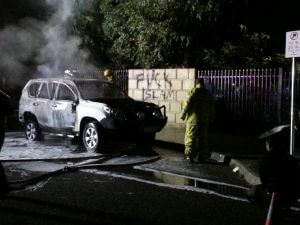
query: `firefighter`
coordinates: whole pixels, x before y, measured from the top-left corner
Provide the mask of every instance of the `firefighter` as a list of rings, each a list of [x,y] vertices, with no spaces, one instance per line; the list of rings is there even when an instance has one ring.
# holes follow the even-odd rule
[[[5,121],[8,116],[12,113],[12,108],[10,102],[10,97],[0,90],[0,151],[1,149],[4,141],[5,135]],[[2,166],[0,162],[0,195],[7,194],[10,190],[10,188],[7,182],[7,181],[3,166]]]
[[[208,148],[208,126],[212,121],[214,117],[214,100],[211,94],[205,88],[203,79],[196,79],[196,85],[189,93],[188,98],[185,102],[183,108],[181,119],[187,121],[186,125],[185,140],[185,157],[190,163],[194,163],[194,159],[196,156],[199,163],[204,163],[206,159],[211,155]]]
[[[106,79],[108,81],[112,83],[116,83],[115,77],[113,73],[112,74],[111,70],[107,69],[105,70],[104,71],[104,76]]]

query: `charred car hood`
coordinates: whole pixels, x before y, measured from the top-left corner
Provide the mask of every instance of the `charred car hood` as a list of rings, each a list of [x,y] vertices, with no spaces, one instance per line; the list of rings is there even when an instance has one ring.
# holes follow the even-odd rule
[[[90,101],[102,103],[106,104],[108,107],[122,109],[128,111],[126,110],[143,111],[147,110],[146,111],[155,109],[157,106],[155,104],[141,101],[137,101],[130,98],[126,98],[128,99],[102,99],[90,100]]]
[[[160,118],[154,116],[155,112],[159,110],[161,114],[161,112],[159,106],[153,103],[144,102],[142,101],[137,101],[130,98],[126,98],[128,99],[99,99],[95,101],[97,102],[106,104],[109,108],[113,109],[117,109],[121,110],[124,114],[124,115],[127,120],[132,122],[132,124],[136,123],[142,125],[144,125],[149,124],[147,125],[156,124],[164,124],[161,126],[164,126],[166,120],[165,113],[163,115],[162,113]]]

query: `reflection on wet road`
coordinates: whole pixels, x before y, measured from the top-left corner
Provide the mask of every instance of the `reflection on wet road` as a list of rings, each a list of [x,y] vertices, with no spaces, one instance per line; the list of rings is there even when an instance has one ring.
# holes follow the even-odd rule
[[[191,165],[186,163],[182,158],[182,153],[173,151],[169,149],[155,147],[155,149],[161,156],[160,160],[150,163],[146,161],[152,157],[134,154],[135,149],[131,146],[126,148],[127,152],[131,148],[132,154],[122,155],[103,162],[101,167],[96,168],[83,169],[82,171],[91,173],[104,175],[146,183],[163,187],[205,193],[240,201],[247,201],[245,193],[249,186],[245,182],[233,175],[228,165],[221,164],[219,165]],[[92,154],[82,150],[80,146],[71,144],[70,141],[55,137],[48,137],[44,142],[34,143],[26,141],[22,133],[11,133],[6,137],[4,148],[0,155],[0,160],[27,159],[40,159],[40,161],[18,163],[6,162],[5,165],[8,177],[14,177],[16,180],[16,175],[21,179],[25,179],[64,168],[66,166],[72,166],[76,164],[80,158],[103,156],[103,154]],[[45,181],[29,186],[26,190],[33,191],[43,187],[47,182],[47,178]],[[115,150],[123,151],[125,150],[117,146]],[[57,161],[44,161],[43,159],[53,159]],[[140,163],[144,165],[135,166],[137,163]]]
[[[93,173],[101,175],[106,175],[114,177],[126,179],[159,186],[164,187],[184,190],[204,193],[211,194],[222,197],[240,201],[248,201],[246,198],[245,193],[248,188],[242,186],[232,185],[227,183],[219,182],[211,180],[194,177],[180,175],[162,171],[150,169],[145,169],[139,166],[134,166],[133,168],[119,169],[101,170],[103,171],[95,170],[84,170],[87,172]]]
[[[137,163],[147,161],[148,156],[130,155],[123,155],[103,162],[103,165],[118,165],[121,167],[111,167],[107,168],[84,170],[89,172],[121,177],[128,179],[134,179],[141,182],[151,183],[157,185],[180,189],[184,189],[194,191],[199,191],[205,193],[213,194],[225,197],[245,201],[245,192],[246,188],[240,185],[234,185],[219,181],[213,181],[207,177],[184,175],[180,175],[173,172],[164,172],[162,165],[168,164],[168,169],[175,168],[174,170],[181,170],[184,172],[195,170],[195,168],[188,168],[184,165],[180,164],[182,160],[180,154],[168,153],[168,150],[156,149],[163,154],[164,161],[168,156],[171,160],[166,162],[162,161],[157,163],[131,167],[129,166]],[[69,166],[74,165],[74,161],[60,161],[63,159],[74,159],[97,156],[102,156],[96,153],[92,154],[82,150],[80,146],[72,144],[70,141],[62,138],[47,136],[43,142],[29,142],[24,138],[22,133],[9,133],[6,138],[3,150],[0,155],[0,160],[27,160],[42,160],[37,162],[15,163],[6,163],[9,169],[8,174],[15,175],[18,173],[21,178],[27,178],[37,174],[52,172],[64,168],[64,166]],[[43,161],[43,159],[50,159],[48,162]],[[44,186],[39,184],[36,188]],[[199,169],[204,172],[205,168]],[[51,159],[58,159],[53,162]],[[121,150],[119,146],[116,147]]]

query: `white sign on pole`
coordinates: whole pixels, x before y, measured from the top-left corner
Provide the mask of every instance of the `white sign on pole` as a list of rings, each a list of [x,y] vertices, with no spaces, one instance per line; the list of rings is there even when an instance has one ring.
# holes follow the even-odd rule
[[[290,155],[294,155],[295,134],[294,123],[295,125],[294,114],[294,98],[295,92],[294,94],[295,80],[295,59],[296,57],[300,57],[300,31],[298,30],[299,31],[294,31],[286,32],[286,46],[285,57],[288,58],[292,58],[292,64],[291,85],[291,110],[290,131]]]
[[[288,58],[300,57],[300,30],[296,31],[294,31],[286,32],[286,42],[285,57]]]

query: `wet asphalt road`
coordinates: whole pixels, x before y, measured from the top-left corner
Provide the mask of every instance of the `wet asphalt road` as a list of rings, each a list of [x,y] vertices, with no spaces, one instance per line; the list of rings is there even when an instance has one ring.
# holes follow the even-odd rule
[[[247,184],[242,179],[235,175],[227,165],[190,165],[182,160],[182,153],[164,148],[154,147],[154,150],[160,154],[161,158],[151,163],[134,166],[125,166],[93,168],[62,173],[42,180],[29,186],[25,189],[13,192],[1,198],[0,205],[0,225],[19,224],[150,224],[197,224],[205,225],[264,224],[266,210],[257,207],[243,200],[244,195],[212,189],[219,185],[221,189],[234,185],[233,192],[241,188],[247,188]],[[41,157],[58,157],[56,161],[12,162],[3,163],[9,180],[23,180],[62,168],[66,165],[72,165],[72,160],[59,160],[64,150],[69,159],[72,155],[76,157],[80,154],[86,155],[75,146],[71,146],[61,139],[47,139],[43,143],[32,146],[23,141],[21,136],[12,134],[7,137],[5,147],[0,157],[3,161],[7,155],[11,159],[15,157],[26,159],[31,156],[36,158]],[[130,155],[113,158],[105,163],[110,164],[130,163],[150,158],[147,156],[140,156]],[[216,182],[204,187],[202,184],[198,188],[196,184],[201,182],[205,184],[210,181]],[[297,218],[283,224],[300,224]],[[22,148],[27,151],[27,155],[22,153]]]
[[[118,178],[83,172],[76,172],[61,175],[51,179],[45,184],[35,190],[22,191],[12,194],[1,200],[0,205],[0,224],[105,224],[195,224],[210,225],[221,224],[225,225],[244,224],[263,224],[264,217],[266,212],[246,202],[241,202],[201,193],[164,187]]]

